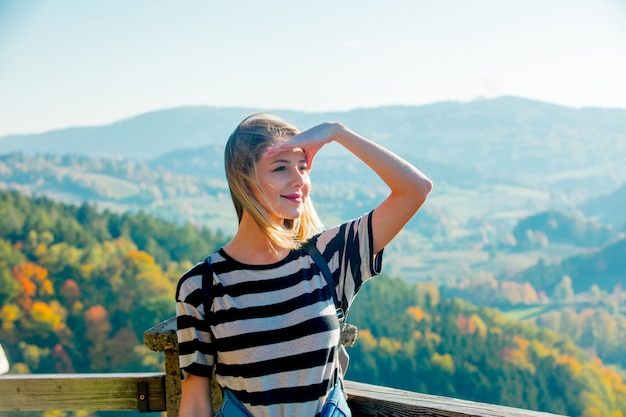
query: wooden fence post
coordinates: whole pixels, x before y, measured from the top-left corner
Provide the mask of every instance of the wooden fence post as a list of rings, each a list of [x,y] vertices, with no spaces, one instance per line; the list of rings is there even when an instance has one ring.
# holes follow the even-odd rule
[[[180,374],[178,360],[178,345],[176,335],[176,325],[175,316],[148,330],[144,334],[144,342],[147,347],[154,351],[159,351],[164,352],[166,409],[168,417],[178,417],[181,392]]]
[[[154,351],[161,351],[164,353],[165,369],[165,385],[167,417],[178,417],[181,394],[181,388],[178,352],[178,343],[176,333],[176,318],[172,317],[147,330],[144,334],[144,342],[147,347]],[[211,383],[213,409],[217,410],[221,404],[221,389],[213,377]]]

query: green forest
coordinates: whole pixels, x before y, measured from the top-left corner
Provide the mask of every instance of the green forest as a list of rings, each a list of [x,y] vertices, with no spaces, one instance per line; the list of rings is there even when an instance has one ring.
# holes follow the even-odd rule
[[[0,192],[0,327],[2,331],[2,343],[12,364],[12,371],[18,373],[41,372],[111,372],[157,369],[159,358],[150,355],[142,343],[144,331],[174,314],[173,296],[179,275],[224,242],[223,236],[189,226],[180,227],[142,214],[120,215],[107,212],[99,213],[89,205],[74,206],[59,204],[45,198],[30,199],[16,192]]]
[[[576,417],[623,417],[626,409],[626,351],[626,317],[623,313],[624,297],[619,286],[577,285],[582,280],[571,265],[576,261],[564,261],[542,270],[544,275],[560,277],[550,290],[543,289],[544,280],[525,280],[523,274],[503,280],[493,276],[441,285],[433,282],[411,283],[399,277],[382,275],[367,282],[349,313],[348,321],[359,327],[359,339],[349,351],[351,358],[347,379],[419,392],[556,413]],[[28,197],[17,192],[0,191],[0,340],[11,364],[11,373],[162,371],[162,356],[147,349],[142,343],[143,331],[174,315],[174,291],[179,275],[224,243],[228,237],[203,227],[171,224],[143,213],[123,214],[98,210],[89,204],[67,205],[42,197]],[[624,256],[624,244],[614,235],[590,226],[582,233],[607,242],[603,250],[585,255],[579,266],[602,259],[607,271]],[[499,308],[479,306],[478,296],[487,292],[500,301]]]

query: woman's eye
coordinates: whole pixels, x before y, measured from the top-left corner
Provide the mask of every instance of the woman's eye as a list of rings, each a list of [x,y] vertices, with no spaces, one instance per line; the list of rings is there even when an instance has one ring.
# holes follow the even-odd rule
[[[286,169],[286,167],[284,166],[280,166],[276,167],[273,171],[274,172],[285,171]]]

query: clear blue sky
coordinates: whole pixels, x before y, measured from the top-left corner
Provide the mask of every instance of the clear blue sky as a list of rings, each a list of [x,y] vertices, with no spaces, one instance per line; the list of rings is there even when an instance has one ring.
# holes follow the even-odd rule
[[[105,124],[152,110],[189,105],[238,106],[316,111],[339,110],[394,104],[418,105],[445,100],[467,101],[480,97],[513,95],[576,107],[590,106],[626,108],[626,0],[380,0],[257,1],[143,0],[0,0],[0,135],[38,132],[62,127]]]

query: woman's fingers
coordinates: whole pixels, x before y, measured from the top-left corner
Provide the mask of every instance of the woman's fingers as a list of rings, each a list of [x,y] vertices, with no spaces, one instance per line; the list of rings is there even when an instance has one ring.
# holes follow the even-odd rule
[[[287,141],[275,146],[269,147],[263,155],[265,157],[272,157],[284,151],[296,148],[301,148],[304,152],[306,157],[308,168],[311,169],[314,157],[321,148],[327,143],[331,141],[330,128],[329,123],[324,123],[295,135]]]
[[[308,169],[311,169],[314,157],[322,146],[323,145],[311,146],[313,145],[306,146],[299,144],[288,142],[279,145],[270,147],[264,152],[263,157],[268,158],[275,156],[284,151],[290,150],[296,148],[301,148],[304,152],[307,163]]]

